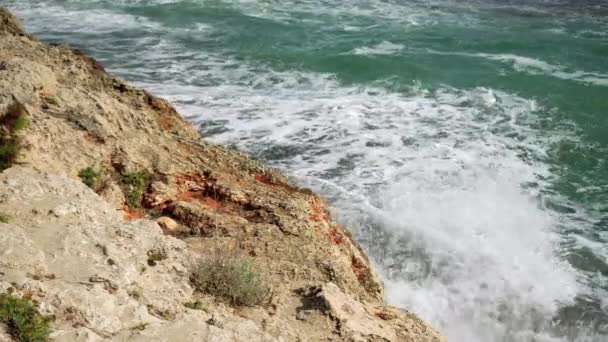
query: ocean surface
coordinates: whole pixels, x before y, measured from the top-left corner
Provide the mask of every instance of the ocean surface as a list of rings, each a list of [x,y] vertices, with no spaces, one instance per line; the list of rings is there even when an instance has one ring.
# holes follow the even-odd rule
[[[26,28],[48,42],[61,42],[85,50],[126,81],[171,100],[209,141],[236,146],[270,165],[283,170],[301,184],[322,193],[330,201],[338,220],[347,225],[371,256],[386,285],[388,302],[415,312],[433,324],[453,342],[530,341],[608,341],[608,0],[563,0],[165,0],[0,0],[24,20]]]

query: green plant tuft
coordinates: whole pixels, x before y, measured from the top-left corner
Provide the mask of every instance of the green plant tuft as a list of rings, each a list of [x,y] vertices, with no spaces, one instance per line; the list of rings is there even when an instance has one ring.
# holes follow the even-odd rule
[[[2,213],[0,213],[0,223],[8,223],[10,221],[11,217],[9,215]]]
[[[204,259],[192,273],[191,278],[191,282],[197,290],[207,293],[226,301],[231,305],[244,306],[253,306],[261,304],[265,296],[266,292],[248,261],[235,258],[213,258],[209,259]]]
[[[20,147],[20,142],[18,138],[14,137],[0,137],[0,171],[4,170],[12,166],[16,159],[19,153]]]
[[[201,310],[207,312],[208,310],[205,306],[204,304],[199,301],[193,301],[195,302],[190,302],[184,303],[184,306],[187,308],[194,310]]]
[[[123,184],[127,187],[126,191],[126,195],[127,203],[130,208],[139,208],[141,205],[142,198],[145,191],[146,182],[149,177],[148,177],[147,173],[141,171],[139,172],[135,172],[127,173],[123,178]]]
[[[38,342],[47,341],[50,333],[50,327],[49,318],[40,315],[30,299],[26,298],[19,298],[6,294],[0,294],[0,322],[6,325],[9,334],[18,342]]]
[[[55,98],[51,97],[46,97],[45,99],[47,103],[55,106],[58,106],[58,102]]]
[[[100,174],[91,167],[88,167],[81,170],[80,171],[78,175],[84,184],[88,186],[89,188],[94,189],[97,181],[97,178]]]
[[[18,117],[13,121],[11,122],[12,128],[14,132],[24,129],[28,127],[30,123],[28,119],[24,117]]]
[[[12,166],[15,162],[19,155],[22,145],[21,139],[18,133],[29,125],[29,120],[25,117],[27,112],[25,108],[22,104],[15,100],[15,102],[2,117],[0,115],[0,172]]]

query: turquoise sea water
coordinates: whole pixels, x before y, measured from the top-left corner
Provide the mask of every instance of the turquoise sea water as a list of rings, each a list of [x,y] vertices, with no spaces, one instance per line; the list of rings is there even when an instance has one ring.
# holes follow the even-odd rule
[[[434,324],[452,341],[608,341],[608,23],[608,2],[597,0],[419,0],[309,0],[263,1],[259,0],[205,1],[151,0],[147,1],[1,0],[24,20],[27,28],[47,42],[66,42],[98,58],[111,72],[170,100],[212,141],[237,146],[329,197],[339,220],[348,225],[372,257],[387,286],[387,301],[417,313]]]

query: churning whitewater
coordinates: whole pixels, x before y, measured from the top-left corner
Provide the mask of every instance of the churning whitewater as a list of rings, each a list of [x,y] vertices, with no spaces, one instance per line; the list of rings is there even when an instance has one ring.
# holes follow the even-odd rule
[[[608,107],[608,5],[600,1],[533,0],[503,1],[310,0],[296,1],[203,1],[153,0],[147,1],[3,0],[23,20],[30,31],[50,42],[68,42],[100,60],[108,70],[173,102],[207,139],[244,149],[257,158],[292,175],[296,181],[320,192],[330,200],[340,221],[348,226],[371,256],[386,284],[388,301],[426,318],[452,341],[477,342],[500,341],[606,341],[608,337],[608,187],[608,121],[604,118]]]

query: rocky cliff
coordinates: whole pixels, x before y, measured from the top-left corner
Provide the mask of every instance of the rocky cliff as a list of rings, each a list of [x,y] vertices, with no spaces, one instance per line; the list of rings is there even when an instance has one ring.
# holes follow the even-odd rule
[[[4,169],[0,175],[0,292],[31,299],[41,314],[51,318],[52,341],[445,341],[436,331],[415,316],[384,304],[381,284],[372,271],[368,259],[344,228],[332,221],[323,199],[308,190],[291,185],[285,177],[233,150],[207,143],[167,102],[108,75],[99,63],[77,50],[42,43],[26,33],[17,19],[0,7],[0,131]],[[265,289],[262,302],[252,306],[236,306],[192,286],[192,272],[202,260],[220,257],[247,259]],[[0,322],[0,341],[10,340],[9,327]],[[17,125],[17,119],[30,124]]]

